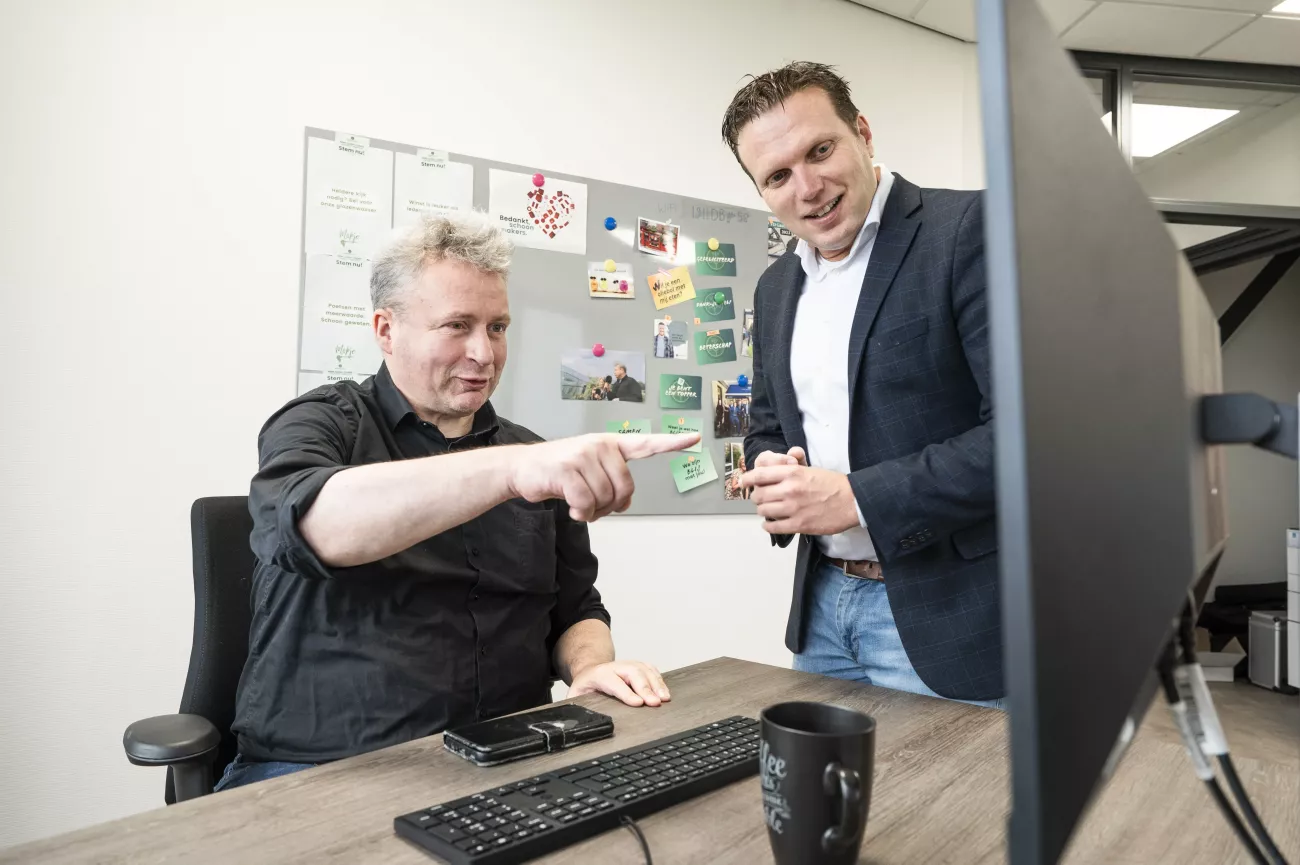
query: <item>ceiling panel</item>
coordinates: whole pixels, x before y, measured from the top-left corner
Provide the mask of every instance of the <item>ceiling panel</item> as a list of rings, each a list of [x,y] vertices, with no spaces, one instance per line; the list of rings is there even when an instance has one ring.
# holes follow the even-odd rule
[[[1172,56],[1193,56],[1252,20],[1249,15],[1211,10],[1108,2],[1102,4],[1066,33],[1063,41],[1067,48],[1124,53]]]
[[[1039,4],[1056,33],[1059,34],[1088,14],[1097,4],[1088,0],[1038,0]]]
[[[913,20],[924,26],[933,28],[968,41],[975,41],[974,6],[972,0],[929,0],[921,8]]]
[[[854,3],[899,17],[908,19],[922,0],[849,0]]]
[[[1112,0],[1112,2],[1138,2],[1146,4],[1168,5],[1242,12],[1254,14],[1270,12],[1282,0]]]
[[[1300,66],[1300,18],[1262,17],[1226,39],[1202,56],[1209,59],[1295,65]]]

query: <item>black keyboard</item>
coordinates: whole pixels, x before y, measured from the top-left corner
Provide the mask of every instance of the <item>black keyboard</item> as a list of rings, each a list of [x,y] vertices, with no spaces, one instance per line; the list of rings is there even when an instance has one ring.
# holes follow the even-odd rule
[[[622,816],[643,817],[758,773],[758,720],[732,717],[645,744],[394,818],[395,832],[451,865],[501,865],[523,862],[563,848],[617,827]]]

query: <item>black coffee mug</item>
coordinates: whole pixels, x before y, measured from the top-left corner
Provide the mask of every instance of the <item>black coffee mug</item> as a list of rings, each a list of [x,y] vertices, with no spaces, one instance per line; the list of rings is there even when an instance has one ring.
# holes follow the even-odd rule
[[[856,862],[867,821],[874,765],[875,721],[868,715],[830,704],[791,701],[766,708],[761,714],[760,769],[764,811],[771,845],[777,865],[838,865]]]

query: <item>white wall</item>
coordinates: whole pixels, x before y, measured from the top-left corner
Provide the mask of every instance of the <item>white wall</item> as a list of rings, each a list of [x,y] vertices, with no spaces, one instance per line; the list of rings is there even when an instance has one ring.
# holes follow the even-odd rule
[[[1285,530],[1300,525],[1300,480],[1295,462],[1252,448],[1241,446],[1229,448],[1226,457],[1229,542],[1214,585],[1278,582],[1286,580]],[[1300,390],[1300,266],[1294,265],[1227,342],[1223,352],[1224,390],[1254,392],[1294,405]],[[1266,263],[1259,261],[1203,277],[1201,283],[1217,316],[1222,314]]]
[[[255,466],[255,432],[294,389],[303,126],[325,127],[744,205],[759,201],[718,137],[721,112],[743,76],[798,58],[837,62],[851,81],[887,165],[926,185],[963,186],[972,146],[963,94],[972,47],[839,0],[592,2],[239,2],[212,4],[49,0],[10,6],[0,36],[0,110],[5,120],[4,232],[0,234],[0,278],[10,315],[0,509],[0,737],[0,847],[161,805],[161,772],[128,766],[120,747],[121,730],[133,719],[176,709],[187,663],[192,613],[187,507],[198,496],[244,493]],[[793,556],[771,549],[752,519],[614,518],[592,529],[620,651],[670,668],[723,654],[788,664],[781,641]],[[686,555],[672,577],[644,565],[649,540],[668,538]],[[586,134],[594,120],[625,131],[617,137]],[[648,74],[664,89],[659,101],[640,94]]]

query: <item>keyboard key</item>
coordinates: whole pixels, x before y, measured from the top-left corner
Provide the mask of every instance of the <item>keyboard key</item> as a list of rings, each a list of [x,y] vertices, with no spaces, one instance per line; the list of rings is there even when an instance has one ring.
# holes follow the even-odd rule
[[[522,840],[529,837],[533,834],[530,830],[522,829],[516,832],[515,832],[513,836],[515,840]]]
[[[603,811],[613,807],[613,803],[606,801],[599,801],[595,806],[598,811]]]
[[[467,849],[466,852],[472,855],[480,855],[489,851],[490,849],[488,845],[480,843],[476,843],[475,845]]]
[[[457,828],[466,829],[470,826],[474,825],[475,821],[465,818],[451,821],[446,821],[451,825]]]
[[[469,834],[477,835],[490,830],[489,827],[482,823],[476,823],[467,827],[463,831]]]
[[[535,817],[528,820],[523,823],[524,828],[534,830],[544,828],[547,826],[546,822],[540,818]]]
[[[509,824],[508,821],[500,818],[493,818],[486,821],[485,822],[487,826],[493,829],[499,829]]]
[[[587,806],[577,813],[581,817],[585,817],[590,815],[596,813],[595,807]]]
[[[571,813],[566,813],[560,818],[561,822],[566,823],[570,823],[578,819],[578,815]]]
[[[480,843],[478,840],[472,837],[466,837],[455,841],[454,846],[464,851],[476,846]]]
[[[512,838],[503,836],[503,837],[496,839],[491,846],[499,848],[514,843]]]
[[[424,813],[415,818],[415,821],[423,828],[443,822],[434,815]]]
[[[429,827],[428,833],[450,844],[454,844],[456,840],[466,837],[466,833],[462,830],[443,824]]]
[[[527,819],[528,815],[524,812],[520,810],[516,810],[507,815],[507,819],[518,822]]]
[[[581,801],[589,795],[581,792],[577,792],[572,794],[570,798],[574,801]]]

